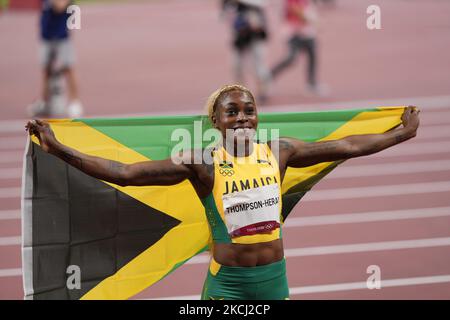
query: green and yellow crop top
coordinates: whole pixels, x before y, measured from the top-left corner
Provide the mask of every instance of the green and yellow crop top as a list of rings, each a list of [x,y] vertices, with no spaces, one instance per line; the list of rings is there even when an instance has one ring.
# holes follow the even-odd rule
[[[267,242],[281,238],[281,231],[280,227],[282,203],[280,177],[278,163],[267,144],[254,142],[252,153],[247,157],[235,157],[231,155],[222,147],[213,151],[214,173],[214,185],[211,194],[202,200],[212,234],[212,240],[216,243],[228,243],[251,244],[263,242]]]

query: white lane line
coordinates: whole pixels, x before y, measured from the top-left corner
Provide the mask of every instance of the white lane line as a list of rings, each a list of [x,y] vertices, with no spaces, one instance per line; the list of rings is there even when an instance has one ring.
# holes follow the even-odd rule
[[[448,124],[450,120],[450,112],[448,111],[441,111],[429,113],[425,112],[420,114],[421,122],[421,124],[426,125],[427,125]]]
[[[14,268],[10,269],[0,269],[0,277],[9,277],[18,276],[22,276],[22,269],[20,268]]]
[[[305,104],[276,105],[262,106],[265,112],[296,111],[313,111],[322,110],[343,109],[366,108],[386,106],[416,105],[424,110],[445,109],[450,110],[450,96],[410,97],[373,100],[357,100],[325,103]],[[183,114],[199,114],[203,111],[198,108],[192,107],[190,108],[184,108],[182,111],[176,110],[170,112],[122,114],[98,115],[94,115],[87,118],[93,118],[106,117],[110,118],[121,117],[131,117],[164,115]],[[0,121],[0,133],[20,132],[24,132],[24,127],[28,119],[14,119],[10,120],[4,120]]]
[[[366,281],[362,282],[341,283],[323,285],[296,287],[290,289],[290,295],[297,295],[313,293],[317,293],[332,292],[341,291],[356,290],[363,289],[368,290]],[[381,289],[388,287],[408,286],[415,285],[433,284],[440,283],[445,283],[450,282],[450,275],[441,275],[437,276],[418,277],[410,278],[388,279],[387,280],[383,279],[380,281]]]
[[[0,237],[0,246],[18,245],[19,243],[21,246],[21,236],[12,236],[10,237]]]
[[[351,223],[371,222],[382,221],[389,221],[411,219],[418,219],[450,216],[450,207],[438,207],[434,208],[422,208],[399,210],[381,211],[357,213],[348,213],[332,215],[326,215],[289,218],[284,225],[284,228],[312,226],[319,225],[327,225]],[[0,210],[0,220],[21,220],[21,214],[20,210]]]
[[[21,152],[0,152],[0,164],[17,163],[21,163],[22,161],[23,156],[24,152],[23,151]]]
[[[385,158],[402,156],[425,155],[435,154],[450,153],[450,141],[440,142],[431,142],[415,143],[411,142],[404,145],[398,145],[393,147],[371,155],[364,157],[365,159],[376,158]]]
[[[289,288],[290,296],[314,293],[319,293],[354,290],[362,290],[360,289],[368,290],[366,280],[361,282],[356,282],[340,283],[321,285],[310,286],[292,287]],[[390,279],[381,279],[381,289],[389,287],[409,286],[431,284],[446,283],[450,282],[450,275],[436,275],[432,276]],[[201,295],[186,295],[184,296],[178,296],[153,298],[147,300],[199,300]]]
[[[405,249],[425,248],[429,247],[450,246],[450,237],[446,237],[444,238],[436,238],[420,239],[395,241],[375,242],[351,244],[327,246],[319,246],[285,249],[284,251],[287,258],[310,256],[336,254],[365,252],[394,250]],[[208,253],[204,253],[192,258],[185,263],[190,264],[208,264],[210,257]]]
[[[283,226],[285,228],[323,225],[346,224],[353,223],[370,222],[389,221],[413,219],[420,219],[450,216],[450,207],[438,207],[434,208],[423,208],[399,210],[381,211],[357,213],[348,213],[332,215],[326,215],[289,218]],[[2,210],[0,213],[0,220],[21,220],[21,214],[20,210]]]
[[[387,185],[349,188],[345,188],[317,190],[317,189],[307,193],[301,201],[317,201],[366,198],[401,195],[420,194],[425,194],[443,192],[450,192],[450,181],[441,181],[437,182],[429,182],[394,185]],[[0,199],[8,199],[19,198],[21,194],[21,188],[12,187],[14,188],[0,188]]]
[[[325,179],[349,178],[366,176],[367,177],[385,175],[390,175],[410,173],[414,174],[426,172],[434,172],[450,170],[450,159],[448,160],[435,160],[411,162],[401,162],[381,164],[357,165],[345,164],[339,167],[339,169],[331,172]],[[5,179],[21,179],[22,175],[22,168],[5,168],[0,170],[0,180]]]
[[[1,210],[0,213],[0,220],[20,220],[21,218],[21,211],[19,210]]]
[[[322,246],[299,248],[285,249],[285,256],[288,258],[306,256],[324,255],[333,254],[352,253],[363,252],[382,251],[404,249],[410,249],[431,247],[446,246],[450,246],[450,237],[444,238],[434,238],[409,240],[365,243],[342,245],[326,246]],[[205,264],[209,263],[209,254],[202,254],[195,257],[188,261],[187,264]],[[0,245],[20,244],[20,237],[5,237],[0,239]]]
[[[21,194],[21,188],[19,187],[13,187],[9,188],[5,187],[6,188],[0,188],[0,199],[1,199],[20,198]]]
[[[330,215],[299,217],[289,217],[283,227],[283,228],[312,226],[341,224],[350,223],[373,222],[380,221],[389,221],[411,219],[418,219],[450,216],[450,207],[438,207],[434,208],[429,208],[409,209],[401,210],[381,211],[358,213],[353,213]]]
[[[289,258],[294,257],[310,256],[336,254],[381,251],[405,249],[425,248],[429,247],[450,246],[450,237],[445,237],[443,238],[438,238],[420,239],[395,241],[375,242],[353,244],[326,246],[318,246],[299,248],[285,249],[285,256]],[[15,237],[0,237],[0,246],[17,245],[21,244],[21,239],[20,235]],[[187,262],[187,264],[204,264],[209,263],[210,255],[206,253],[194,257]]]
[[[289,218],[284,225],[284,228],[324,225],[345,224],[354,223],[369,222],[390,221],[412,219],[420,219],[450,216],[450,207],[438,207],[434,208],[423,208],[399,210],[381,211],[357,213],[348,213],[332,215],[326,215]],[[21,220],[21,214],[20,210],[4,210],[0,212],[0,220]]]
[[[450,170],[450,160],[431,160],[429,161],[405,162],[401,162],[381,164],[357,165],[345,164],[334,170],[328,175],[327,175],[325,179],[351,178],[354,177],[368,177],[386,175],[390,175],[410,173],[413,174],[425,172],[434,172]]]
[[[436,193],[441,192],[450,192],[450,181],[440,181],[438,182],[431,182],[417,183],[393,185],[386,185],[362,187],[357,187],[317,190],[317,189],[307,193],[302,200],[303,202],[308,201],[325,201],[347,199],[368,198],[389,196]]]
[[[420,219],[450,216],[450,207],[437,207],[433,208],[423,208],[369,212],[355,213],[347,213],[331,215],[324,215],[300,217],[290,217],[283,226],[285,228],[324,225],[345,224],[354,223],[369,222],[390,221],[412,219]],[[0,212],[0,220],[21,220],[21,214],[20,210],[4,210]]]
[[[436,125],[438,126],[419,127],[416,137],[416,138],[421,139],[429,139],[434,138],[432,139],[441,138],[446,138],[450,137],[450,125]]]
[[[411,249],[432,247],[445,246],[450,246],[450,237],[446,237],[444,238],[414,239],[415,240],[388,241],[382,242],[364,243],[343,245],[323,246],[301,248],[285,249],[285,256],[290,257],[312,256],[321,255],[349,253],[367,252],[378,251],[383,251],[405,249]]]

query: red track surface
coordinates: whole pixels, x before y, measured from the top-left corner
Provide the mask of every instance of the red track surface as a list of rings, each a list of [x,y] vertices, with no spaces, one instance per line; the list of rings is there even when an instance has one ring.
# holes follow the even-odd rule
[[[417,138],[374,156],[349,161],[329,175],[292,211],[284,232],[288,274],[293,299],[450,299],[450,82],[450,33],[450,3],[442,1],[418,1],[378,0],[382,13],[382,30],[368,31],[365,24],[368,1],[341,0],[335,9],[323,8],[320,38],[320,78],[332,88],[332,96],[320,99],[304,97],[301,93],[304,76],[303,60],[275,84],[273,99],[262,110],[303,110],[336,108],[335,102],[367,100],[381,104],[418,104],[421,108],[421,127]],[[226,26],[218,21],[217,3],[205,0],[168,1],[82,6],[82,29],[75,34],[82,97],[88,116],[139,113],[153,114],[199,112],[208,94],[220,85],[231,81],[229,64],[228,35]],[[38,96],[40,82],[37,60],[37,13],[9,13],[0,17],[1,42],[0,83],[0,299],[22,299],[20,236],[20,175],[25,134],[21,128],[25,118],[25,106]],[[152,298],[199,295],[207,268],[205,262],[186,265],[135,298]],[[269,61],[274,63],[284,50],[281,35],[277,31],[280,24],[276,5],[271,5],[269,16],[272,32]],[[365,283],[369,275],[365,271],[370,264],[381,267],[382,289],[351,289],[350,283]],[[371,218],[383,217],[385,211],[390,220],[361,221],[367,212]],[[339,191],[344,193],[341,199],[326,199]],[[314,225],[308,222],[307,217],[323,217]],[[399,165],[399,172],[382,171],[394,165]],[[379,193],[388,189],[396,195],[384,196]],[[345,222],[341,214],[354,214]],[[334,284],[342,284],[339,291],[333,291]],[[365,108],[370,101],[355,104]],[[408,241],[406,249],[397,241]],[[318,254],[324,247],[329,247],[327,253]],[[346,249],[341,245],[360,244]],[[356,107],[342,102],[341,107]],[[406,279],[403,284],[393,279]],[[413,97],[429,97],[419,101]],[[377,242],[380,248],[372,249]]]

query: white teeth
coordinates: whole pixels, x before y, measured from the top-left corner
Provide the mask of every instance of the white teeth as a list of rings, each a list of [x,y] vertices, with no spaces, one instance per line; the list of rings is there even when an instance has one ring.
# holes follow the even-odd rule
[[[256,132],[254,129],[248,128],[238,128],[233,131],[235,138],[252,138],[255,136]]]

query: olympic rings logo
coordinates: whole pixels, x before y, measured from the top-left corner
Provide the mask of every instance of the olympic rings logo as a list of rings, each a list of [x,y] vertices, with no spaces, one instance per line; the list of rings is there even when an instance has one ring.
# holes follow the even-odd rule
[[[219,173],[224,176],[229,176],[229,177],[233,175],[234,174],[234,170],[230,169],[221,169],[223,168],[219,169]]]

